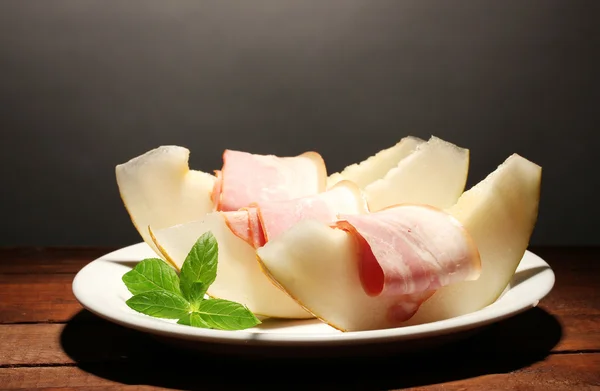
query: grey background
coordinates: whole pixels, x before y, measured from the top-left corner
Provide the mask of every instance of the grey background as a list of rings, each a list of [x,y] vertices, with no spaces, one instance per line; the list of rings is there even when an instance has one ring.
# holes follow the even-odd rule
[[[469,186],[476,183],[514,151],[544,167],[541,211],[532,244],[599,245],[600,236],[596,226],[600,216],[594,191],[600,183],[598,156],[600,43],[599,2],[545,0],[525,1],[432,1],[326,0],[178,1],[0,0],[0,173],[2,180],[0,245],[125,245],[140,241],[119,198],[114,176],[114,166],[161,144],[178,144],[192,149],[191,167],[209,171],[220,167],[222,149],[229,148],[291,156],[310,149],[322,153],[331,172],[362,159],[410,134],[426,138],[432,134],[472,150]]]

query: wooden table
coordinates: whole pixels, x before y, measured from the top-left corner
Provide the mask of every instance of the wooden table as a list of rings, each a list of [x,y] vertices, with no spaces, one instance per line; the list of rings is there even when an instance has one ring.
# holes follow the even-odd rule
[[[531,248],[551,265],[557,276],[556,288],[536,308],[485,329],[467,340],[422,353],[377,357],[347,357],[322,359],[253,357],[247,358],[186,352],[169,347],[144,334],[109,323],[82,309],[72,294],[71,284],[75,274],[87,263],[112,249],[104,248],[9,248],[0,250],[0,389],[62,388],[67,389],[142,389],[151,388],[196,389],[259,389],[263,390],[314,389],[373,390],[411,388],[429,390],[487,390],[506,389],[577,390],[600,389],[600,248]]]

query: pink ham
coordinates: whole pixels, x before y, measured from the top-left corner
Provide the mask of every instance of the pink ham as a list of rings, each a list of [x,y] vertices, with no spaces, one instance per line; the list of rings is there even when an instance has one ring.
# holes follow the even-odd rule
[[[249,243],[250,245],[254,245],[252,230],[250,225],[249,214],[248,210],[242,210],[238,211],[220,212],[225,220],[226,224],[229,228],[235,235]]]
[[[259,248],[265,244],[265,240],[259,220],[256,208],[245,208],[238,211],[221,212],[222,215],[229,229],[237,236],[242,239],[255,248]]]
[[[367,204],[359,188],[353,182],[341,181],[329,190],[316,195],[287,201],[265,202],[235,211],[221,212],[225,219],[228,226],[234,234],[247,242],[255,248],[262,247],[267,241],[276,237],[296,223],[305,219],[314,219],[326,223],[334,223],[340,214],[347,214],[368,213]]]
[[[422,301],[439,288],[460,281],[478,279],[481,269],[481,264],[479,254],[473,241],[457,220],[445,212],[428,206],[412,205],[402,205],[369,214],[340,216],[340,221],[335,225],[353,234],[360,245],[362,251],[359,269],[363,289],[370,296],[394,296],[411,295],[411,300],[398,300],[400,312],[408,313],[416,310]]]
[[[324,161],[317,152],[309,152],[293,157],[280,157],[272,155],[261,155],[232,150],[225,150],[223,157],[224,164],[221,171],[216,173],[218,178],[213,191],[213,202],[217,210],[224,211],[234,211],[247,206],[255,202],[281,201],[294,199],[317,194],[325,190],[326,186],[326,171]]]
[[[394,296],[387,298],[390,303],[387,309],[387,319],[390,325],[397,325],[408,320],[413,317],[424,302],[436,292],[433,289],[428,291],[406,295]]]
[[[261,225],[257,208],[245,208],[248,212],[250,241],[254,248],[258,248],[263,246],[266,242],[266,238]]]
[[[298,222],[307,219],[314,219],[326,223],[334,223],[340,214],[360,214],[368,212],[368,208],[360,190],[352,181],[341,181],[329,190],[318,194],[291,200],[272,202],[261,202],[254,204],[257,208],[261,226],[266,241],[273,239]]]

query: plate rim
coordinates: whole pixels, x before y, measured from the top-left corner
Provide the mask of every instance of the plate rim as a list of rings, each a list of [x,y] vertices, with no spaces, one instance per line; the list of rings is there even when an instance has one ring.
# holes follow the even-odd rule
[[[548,280],[546,284],[529,297],[521,298],[512,304],[496,310],[495,316],[482,316],[495,309],[487,307],[471,313],[452,318],[430,323],[375,330],[323,333],[279,333],[259,332],[243,330],[229,331],[186,327],[160,319],[149,317],[145,319],[132,311],[132,316],[118,316],[122,311],[116,308],[103,310],[87,297],[84,282],[88,272],[100,263],[112,263],[108,258],[121,252],[134,251],[139,247],[149,247],[144,241],[108,252],[91,261],[79,270],[72,281],[72,290],[75,297],[82,307],[99,317],[125,327],[152,334],[182,340],[221,344],[273,346],[326,346],[356,344],[371,344],[438,337],[486,326],[514,316],[536,306],[553,289],[555,282],[555,274],[550,265],[538,255],[527,249],[520,262],[527,257],[532,257],[546,267],[544,271]]]

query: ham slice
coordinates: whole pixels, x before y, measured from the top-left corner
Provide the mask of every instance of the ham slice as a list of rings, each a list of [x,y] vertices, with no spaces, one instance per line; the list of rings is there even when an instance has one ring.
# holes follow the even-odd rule
[[[248,206],[252,203],[290,200],[317,194],[325,190],[327,177],[324,161],[317,152],[307,152],[301,155],[292,157],[280,157],[273,155],[261,155],[233,150],[225,150],[223,157],[223,166],[221,171],[217,173],[218,180],[213,190],[213,201],[217,211],[234,211]]]
[[[397,325],[410,319],[415,315],[422,304],[436,292],[433,290],[417,293],[404,295],[384,297],[384,302],[387,301],[388,305],[386,315],[386,323],[393,325]]]
[[[242,210],[238,211],[221,212],[224,218],[226,224],[229,229],[238,237],[242,239],[251,245],[255,245],[254,244],[251,227],[250,228],[249,212],[246,210]]]
[[[259,216],[257,208],[245,208],[248,212],[248,220],[249,227],[250,241],[254,248],[258,248],[263,246],[266,242],[266,238],[259,220]]]
[[[367,213],[368,209],[366,201],[361,191],[355,183],[345,180],[338,183],[329,190],[318,194],[292,200],[273,202],[262,202],[255,204],[257,210],[265,240],[267,241],[275,238],[295,224],[303,220],[311,219],[326,223],[334,223],[341,214],[350,215]]]
[[[466,231],[444,212],[424,206],[407,206],[370,214],[343,216],[343,223],[330,224],[309,220],[299,222],[257,250],[258,261],[266,275],[279,287],[285,291],[316,317],[342,331],[357,331],[397,327],[414,316],[427,302],[435,297],[435,287],[442,284],[450,284],[458,280],[475,278],[480,266],[479,255]],[[381,271],[381,278],[365,290],[365,263],[370,258]],[[416,237],[406,244],[406,236],[412,234]],[[432,258],[435,253],[435,265],[428,265]],[[453,270],[458,277],[448,276]],[[451,241],[443,243],[443,237]],[[402,286],[405,279],[410,283]]]
[[[238,211],[221,212],[229,229],[238,237],[242,239],[255,248],[261,247],[265,244],[265,240],[259,220],[256,208],[245,208]]]
[[[261,247],[268,241],[278,236],[298,222],[308,219],[316,220],[325,223],[334,223],[340,214],[350,215],[368,212],[366,201],[357,185],[349,181],[341,181],[329,190],[315,195],[287,201],[264,202],[236,211],[221,212],[225,218],[227,225],[235,235],[244,240],[255,248]]]
[[[414,295],[408,303],[422,303],[420,295],[430,296],[436,289],[461,281],[478,279],[481,271],[481,263],[478,251],[470,236],[455,218],[439,209],[421,205],[401,205],[369,214],[340,216],[340,220],[334,225],[354,235],[361,251],[359,266],[359,274],[364,291],[370,296],[391,296]],[[406,304],[403,300],[398,302],[402,306]]]

